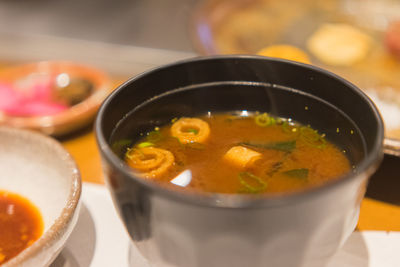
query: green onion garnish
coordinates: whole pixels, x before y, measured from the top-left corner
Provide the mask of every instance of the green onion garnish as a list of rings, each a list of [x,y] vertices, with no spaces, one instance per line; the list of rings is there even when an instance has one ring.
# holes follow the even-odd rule
[[[311,146],[322,149],[326,147],[326,141],[324,137],[324,135],[319,134],[318,131],[313,129],[308,126],[304,127],[301,127],[300,130],[300,138],[306,143]]]
[[[112,150],[117,153],[121,152],[126,147],[130,146],[132,142],[132,141],[127,139],[123,139],[118,141],[117,141],[112,144]]]
[[[142,148],[154,146],[154,144],[150,142],[141,142],[143,143],[139,143],[137,146],[138,148]]]
[[[289,134],[294,134],[298,132],[298,128],[292,125],[287,121],[283,121],[282,126],[282,131]]]
[[[283,172],[283,174],[290,177],[303,179],[307,179],[308,177],[309,170],[305,168],[301,168],[297,169],[294,169]]]
[[[248,172],[242,172],[237,176],[239,176],[239,180],[244,189],[243,191],[247,193],[259,193],[263,191],[267,186],[266,182],[257,176],[254,175]]]
[[[148,133],[147,132],[147,136],[146,138],[148,142],[155,143],[161,140],[162,139],[162,135],[160,131],[158,130],[154,130],[152,131]]]
[[[255,123],[260,126],[263,127],[271,126],[272,125],[276,124],[276,119],[270,116],[266,113],[263,113],[256,116],[255,117]]]
[[[189,129],[187,129],[186,132],[188,132],[192,133],[196,135],[198,134],[199,130],[191,128]]]

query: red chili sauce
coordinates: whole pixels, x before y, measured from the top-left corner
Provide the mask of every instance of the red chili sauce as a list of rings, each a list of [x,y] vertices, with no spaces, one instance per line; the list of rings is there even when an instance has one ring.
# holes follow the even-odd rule
[[[11,259],[23,250],[29,246],[41,236],[43,232],[44,224],[40,213],[37,207],[36,207],[27,199],[19,195],[5,191],[0,191],[0,265]]]

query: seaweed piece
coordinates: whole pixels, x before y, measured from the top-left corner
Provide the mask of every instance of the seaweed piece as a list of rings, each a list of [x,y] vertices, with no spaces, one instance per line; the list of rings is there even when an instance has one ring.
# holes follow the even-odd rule
[[[281,161],[274,163],[272,166],[271,171],[270,169],[267,173],[268,176],[272,176],[277,172],[279,171],[283,164],[283,161]]]
[[[301,168],[297,169],[294,169],[283,172],[284,175],[295,178],[303,179],[307,179],[308,177],[309,170],[306,168]]]
[[[291,152],[296,148],[296,140],[291,140],[293,141],[274,142],[261,144],[259,143],[255,143],[247,142],[239,143],[242,145],[252,147],[265,149],[269,149],[281,151],[290,153]]]
[[[242,172],[237,176],[239,176],[239,180],[242,186],[243,186],[243,190],[240,190],[240,192],[247,193],[259,193],[263,191],[264,191],[268,184],[259,177],[252,174],[248,172]]]

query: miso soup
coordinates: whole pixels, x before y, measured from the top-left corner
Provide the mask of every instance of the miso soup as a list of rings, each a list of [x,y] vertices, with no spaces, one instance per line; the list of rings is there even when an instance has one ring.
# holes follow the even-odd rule
[[[332,143],[328,141],[324,134],[306,125],[302,125],[287,119],[274,117],[266,113],[256,113],[245,116],[238,116],[226,113],[215,114],[189,118],[185,117],[173,119],[170,124],[158,127],[151,131],[141,134],[141,138],[126,151],[124,159],[129,166],[144,179],[151,179],[158,182],[199,192],[258,194],[293,192],[312,187],[340,177],[351,169],[350,163],[343,151]]]

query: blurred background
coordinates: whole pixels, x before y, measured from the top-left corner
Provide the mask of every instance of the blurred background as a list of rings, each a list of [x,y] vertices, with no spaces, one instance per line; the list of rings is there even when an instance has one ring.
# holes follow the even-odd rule
[[[249,54],[283,58],[303,62],[327,69],[353,82],[368,94],[378,106],[385,120],[388,137],[400,139],[400,65],[400,0],[234,0],[83,0],[0,0],[0,68],[31,62],[65,60],[92,66],[110,75],[113,82],[112,88],[128,78],[161,65],[200,55],[233,54]],[[17,82],[24,78],[18,77]]]
[[[56,0],[1,0],[0,5],[0,61],[30,61],[54,59],[74,60],[95,65],[109,72],[120,75],[131,75],[160,64],[192,56],[194,52],[189,36],[189,20],[197,0],[168,0],[164,1],[150,0],[119,0],[115,1],[103,0],[70,0],[66,1]]]
[[[327,0],[323,1],[305,0],[298,1],[254,0],[120,0],[113,1],[103,0],[71,0],[67,1],[55,0],[0,0],[0,61],[22,62],[52,59],[74,60],[95,65],[113,74],[131,75],[161,64],[200,54],[253,53],[260,49],[271,44],[284,42],[303,48],[306,40],[320,24],[343,22],[358,26],[364,30],[375,39],[379,39],[391,22],[400,19],[400,0]],[[242,42],[243,49],[232,49],[230,42]]]

